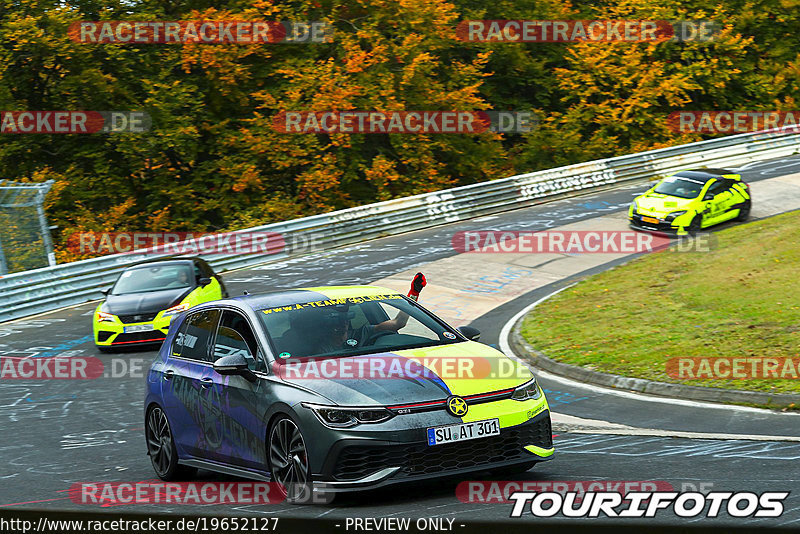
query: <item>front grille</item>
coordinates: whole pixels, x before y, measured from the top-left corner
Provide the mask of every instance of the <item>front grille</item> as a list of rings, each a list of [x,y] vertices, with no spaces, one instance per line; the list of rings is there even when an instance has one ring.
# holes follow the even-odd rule
[[[642,215],[638,214],[634,214],[631,221],[634,225],[647,229],[652,229],[662,231],[667,231],[675,229],[671,223],[662,221],[656,224],[642,221]]]
[[[155,312],[151,313],[147,313],[131,315],[119,315],[118,317],[121,322],[127,324],[134,323],[138,323],[150,321],[154,320],[159,312]]]
[[[123,333],[119,334],[112,343],[112,345],[137,342],[147,342],[160,343],[167,337],[160,331],[156,330],[154,331],[143,332]]]
[[[411,476],[440,473],[471,468],[479,469],[498,463],[532,457],[524,448],[528,444],[548,449],[552,447],[552,433],[549,415],[533,422],[501,430],[501,435],[449,444],[431,446],[421,443],[409,445],[371,446],[351,446],[343,448],[337,459],[333,474],[337,480],[353,480],[360,479],[387,467],[400,466],[401,470],[398,476]]]

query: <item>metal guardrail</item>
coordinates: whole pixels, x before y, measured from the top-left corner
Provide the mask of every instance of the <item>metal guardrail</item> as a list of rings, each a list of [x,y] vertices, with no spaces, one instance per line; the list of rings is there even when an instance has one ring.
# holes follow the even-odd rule
[[[258,265],[282,259],[305,251],[298,244],[313,241],[317,251],[386,236],[417,230],[526,206],[614,186],[620,183],[651,180],[688,167],[738,166],[748,162],[790,155],[800,150],[800,132],[796,128],[743,134],[546,170],[338,211],[234,232],[229,235],[252,232],[276,232],[283,235],[288,246],[275,254],[222,254],[202,255],[218,272]],[[118,254],[17,273],[0,277],[0,322],[53,310],[101,298],[101,290],[111,285],[126,266],[144,259],[174,257],[168,253],[138,252],[134,254]]]

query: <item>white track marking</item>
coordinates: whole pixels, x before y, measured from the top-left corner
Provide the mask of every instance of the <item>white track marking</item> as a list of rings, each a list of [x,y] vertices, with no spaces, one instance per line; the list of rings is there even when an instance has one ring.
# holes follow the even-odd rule
[[[104,299],[100,299],[98,300],[92,300],[68,306],[61,308],[19,318],[7,321],[0,323],[0,325],[7,325],[12,324],[23,321],[27,321],[59,312],[66,310],[77,308],[88,305],[95,305]]]
[[[800,437],[748,434],[713,433],[669,430],[635,427],[601,420],[589,419],[563,414],[552,413],[552,421],[554,425],[567,425],[570,433],[601,434],[628,436],[646,436],[697,439],[726,440],[767,441],[800,442]]]

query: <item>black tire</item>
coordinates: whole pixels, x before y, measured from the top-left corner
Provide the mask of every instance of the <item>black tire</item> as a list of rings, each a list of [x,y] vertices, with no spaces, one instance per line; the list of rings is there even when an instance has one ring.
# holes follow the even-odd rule
[[[687,232],[691,235],[695,235],[701,231],[702,227],[702,215],[697,213],[693,219],[688,227]]]
[[[196,468],[183,466],[178,463],[178,456],[169,423],[163,410],[159,406],[155,406],[149,410],[145,423],[145,431],[148,453],[157,476],[161,479],[167,481],[181,480],[193,477],[198,472]]]
[[[526,463],[492,469],[489,471],[494,475],[518,475],[526,472],[532,469],[539,461],[531,461]]]
[[[297,423],[288,416],[284,415],[277,418],[270,427],[267,438],[267,456],[272,480],[280,484],[279,490],[288,502],[294,504],[310,503],[313,499],[313,481],[305,441]]]
[[[735,219],[738,222],[742,222],[746,221],[749,217],[751,206],[751,201],[748,200],[744,205],[740,208],[739,213]]]

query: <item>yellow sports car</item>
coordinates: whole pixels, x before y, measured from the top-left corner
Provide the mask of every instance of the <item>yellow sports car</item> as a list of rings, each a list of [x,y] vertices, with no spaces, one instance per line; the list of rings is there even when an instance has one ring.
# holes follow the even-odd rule
[[[198,304],[227,297],[228,293],[221,279],[204,260],[196,257],[164,260],[152,260],[139,263],[125,269],[111,288],[105,291],[106,298],[96,309],[93,319],[94,341],[99,351],[104,352],[114,347],[148,344],[159,344],[165,339],[171,320],[182,312]]]
[[[645,193],[635,198],[629,209],[629,222],[635,228],[654,231],[673,232],[679,235],[686,235],[732,219],[743,222],[749,216],[751,205],[751,198],[749,186],[741,180],[741,176],[733,171],[722,169],[700,169],[694,170],[682,171],[659,182]]]

